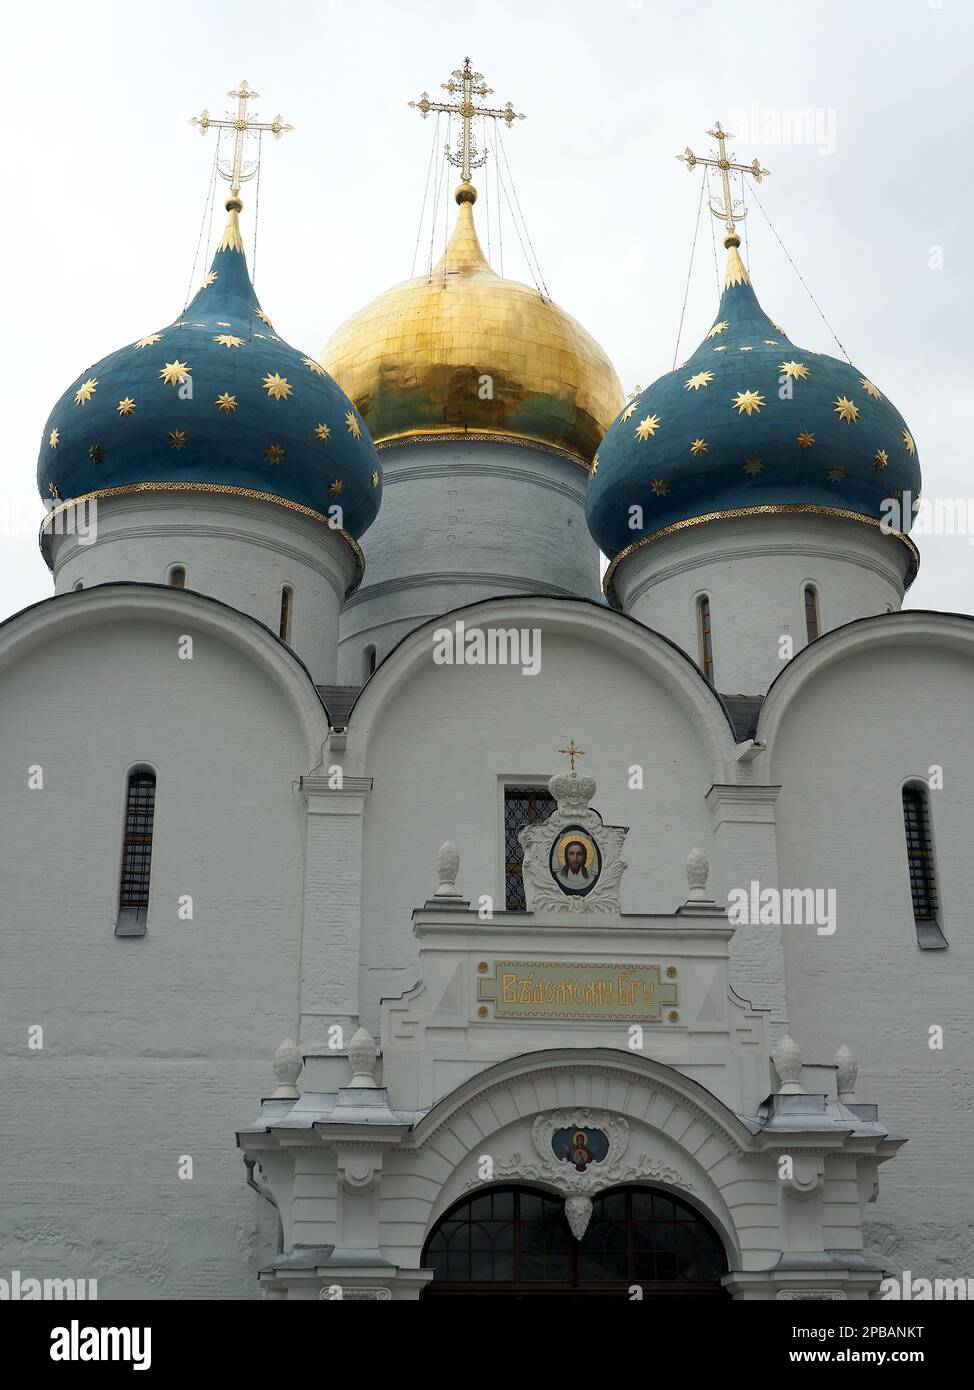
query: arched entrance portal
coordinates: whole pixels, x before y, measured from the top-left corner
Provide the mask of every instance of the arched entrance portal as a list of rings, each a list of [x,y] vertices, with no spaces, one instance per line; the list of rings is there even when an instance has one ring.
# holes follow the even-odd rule
[[[575,1240],[569,1228],[561,1198],[527,1186],[494,1187],[457,1203],[438,1221],[423,1250],[423,1266],[435,1272],[422,1297],[502,1297],[512,1299],[613,1297],[631,1299],[638,1284],[644,1298],[727,1298],[719,1280],[728,1268],[723,1247],[714,1230],[695,1209],[666,1191],[647,1187],[619,1187],[594,1196],[592,1216],[581,1242]]]

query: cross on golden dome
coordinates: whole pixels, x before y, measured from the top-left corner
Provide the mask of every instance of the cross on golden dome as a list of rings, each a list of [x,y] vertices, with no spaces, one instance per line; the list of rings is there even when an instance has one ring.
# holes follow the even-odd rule
[[[722,178],[723,206],[710,203],[710,210],[715,217],[724,219],[728,234],[734,234],[736,221],[744,220],[746,213],[739,200],[734,200],[731,194],[729,172],[733,170],[749,174],[758,182],[771,172],[762,168],[756,158],[751,165],[734,162],[727,154],[726,142],[735,137],[722,129],[719,120],[714,129],[707,132],[718,144],[717,157],[706,158],[695,155],[689,146],[678,158],[691,171],[698,165],[719,170]]]
[[[569,743],[568,747],[558,750],[560,754],[569,755],[571,762],[571,772],[575,773],[575,761],[577,757],[586,756],[586,752],[576,746],[574,738],[572,738]]]
[[[256,163],[249,164],[245,169],[243,158],[244,139],[248,134],[268,131],[278,140],[282,133],[294,130],[291,124],[284,124],[279,113],[272,122],[264,123],[249,119],[247,113],[247,102],[260,96],[248,87],[247,81],[242,80],[238,89],[227,94],[238,102],[236,117],[223,120],[212,118],[205,108],[200,117],[192,117],[190,123],[199,127],[202,136],[211,128],[235,131],[233,157],[229,164],[218,160],[217,171],[231,186],[231,198],[236,198],[239,194],[241,183],[254,177],[257,171]]]
[[[524,114],[515,112],[510,102],[500,109],[478,105],[476,99],[482,99],[494,93],[483,80],[483,74],[473,70],[468,56],[461,70],[454,70],[449,81],[440,85],[452,96],[458,94],[459,100],[452,102],[433,102],[424,91],[419,101],[407,103],[411,108],[418,109],[425,120],[431,111],[459,116],[461,124],[460,137],[456,151],[451,149],[449,140],[444,148],[448,161],[460,169],[464,183],[469,183],[471,170],[484,164],[487,158],[487,150],[478,151],[472,123],[478,116],[505,120],[509,130],[515,120],[525,120]]]

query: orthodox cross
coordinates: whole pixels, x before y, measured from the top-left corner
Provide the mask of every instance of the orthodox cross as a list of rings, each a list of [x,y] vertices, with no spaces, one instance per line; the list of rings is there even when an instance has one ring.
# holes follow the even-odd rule
[[[676,156],[691,171],[698,165],[720,169],[723,191],[723,207],[710,203],[710,210],[715,217],[724,219],[728,233],[735,232],[735,220],[742,220],[746,214],[739,200],[734,200],[731,194],[729,172],[733,170],[749,174],[758,182],[771,172],[762,168],[757,158],[749,165],[735,162],[727,156],[726,141],[735,137],[722,129],[719,120],[714,129],[706,133],[718,142],[717,158],[705,158],[695,155],[688,145],[684,154]]]
[[[504,120],[510,130],[515,120],[525,120],[524,114],[515,112],[510,102],[502,109],[491,108],[476,104],[475,98],[482,99],[494,93],[483,81],[483,74],[472,70],[470,59],[466,57],[462,70],[454,70],[449,81],[440,85],[452,96],[458,93],[459,101],[444,103],[431,101],[427,93],[423,92],[419,101],[407,103],[411,108],[418,109],[425,120],[431,111],[460,116],[461,126],[457,150],[451,150],[449,140],[445,148],[447,160],[460,169],[463,182],[469,182],[471,169],[484,165],[488,150],[478,151],[472,124],[477,117],[490,117]]]
[[[575,761],[577,757],[586,756],[586,752],[577,747],[573,738],[569,742],[568,747],[558,750],[560,754],[568,755],[571,760],[571,772],[575,773]]]
[[[243,79],[238,90],[228,92],[229,96],[238,102],[236,117],[220,120],[211,117],[205,108],[200,117],[191,118],[190,124],[199,126],[201,135],[205,135],[210,127],[235,131],[233,157],[229,165],[222,161],[218,162],[217,169],[221,176],[231,183],[231,197],[238,197],[241,183],[254,177],[257,171],[256,164],[249,161],[245,169],[243,158],[244,138],[251,133],[268,131],[278,140],[282,133],[294,130],[292,125],[283,123],[281,116],[277,115],[272,122],[264,123],[247,118],[247,102],[260,95],[249,88],[247,82]]]

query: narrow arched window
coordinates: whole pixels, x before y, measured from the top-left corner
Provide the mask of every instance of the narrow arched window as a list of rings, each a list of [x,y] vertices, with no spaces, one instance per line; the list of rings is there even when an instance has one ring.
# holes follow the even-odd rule
[[[184,567],[180,566],[173,566],[170,570],[168,576],[168,583],[173,587],[184,588],[186,584],[186,571]]]
[[[363,656],[363,679],[366,680],[373,674],[376,669],[377,663],[377,654],[375,645],[369,645],[364,649]]]
[[[119,908],[116,935],[144,935],[149,901],[150,878],[156,785],[155,773],[147,769],[136,769],[129,775],[126,797],[119,898]]]
[[[817,639],[820,634],[817,593],[815,587],[811,585],[806,585],[804,591],[804,606],[807,641],[811,642]]]
[[[83,581],[79,580],[73,585],[73,591],[79,591],[83,589]]]
[[[708,597],[704,596],[697,601],[698,628],[700,657],[700,665],[707,680],[712,684],[714,683],[714,668],[710,606]]]
[[[289,640],[293,591],[289,586],[283,586],[281,593],[279,635],[285,642]]]
[[[934,851],[927,788],[919,783],[909,783],[903,787],[902,796],[904,824],[912,901],[918,944],[925,949],[943,948],[947,945],[939,920],[939,908]]]

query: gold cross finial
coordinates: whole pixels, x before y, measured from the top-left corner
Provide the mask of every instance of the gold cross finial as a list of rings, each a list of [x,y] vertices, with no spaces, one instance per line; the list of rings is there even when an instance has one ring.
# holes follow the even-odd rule
[[[230,163],[219,161],[217,165],[218,173],[230,183],[231,200],[239,197],[241,183],[254,177],[257,171],[257,163],[249,161],[245,164],[243,158],[244,140],[247,134],[268,131],[278,140],[282,133],[294,130],[292,125],[283,123],[281,116],[277,115],[272,122],[264,123],[248,119],[246,107],[248,101],[256,99],[260,95],[249,88],[247,82],[242,80],[238,89],[227,94],[238,102],[236,117],[219,120],[211,117],[205,108],[200,117],[191,118],[190,124],[198,125],[203,136],[210,127],[235,131],[233,157]]]
[[[458,94],[459,100],[447,103],[431,101],[427,93],[423,92],[419,101],[407,103],[411,108],[418,109],[425,120],[431,111],[459,116],[461,124],[460,136],[456,150],[451,150],[449,140],[444,148],[448,160],[461,170],[463,182],[469,183],[471,170],[484,164],[487,158],[487,149],[478,150],[472,124],[478,116],[505,120],[509,130],[515,120],[525,120],[524,114],[515,112],[510,102],[500,109],[478,105],[476,99],[481,100],[494,92],[485,84],[483,74],[472,70],[471,61],[467,56],[462,69],[454,71],[449,81],[440,85],[452,96]]]
[[[723,129],[718,121],[714,129],[707,132],[719,144],[716,157],[706,158],[695,155],[689,147],[678,158],[691,172],[697,165],[719,169],[722,181],[723,206],[711,203],[710,210],[715,217],[724,219],[728,235],[735,234],[735,222],[742,220],[746,214],[740,200],[734,200],[731,194],[729,172],[734,170],[749,174],[758,182],[771,172],[762,167],[756,158],[751,165],[734,162],[727,154],[726,142],[735,138]]]
[[[586,752],[577,747],[573,738],[569,742],[568,747],[558,750],[560,754],[568,755],[571,760],[571,772],[575,773],[575,761],[577,757],[586,756]]]

